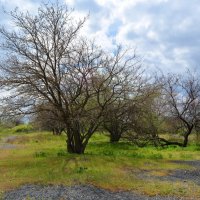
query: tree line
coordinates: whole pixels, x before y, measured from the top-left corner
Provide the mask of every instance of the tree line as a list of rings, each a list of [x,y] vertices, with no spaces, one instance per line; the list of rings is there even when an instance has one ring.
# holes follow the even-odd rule
[[[111,142],[117,142],[122,138],[126,139],[141,147],[149,143],[156,146],[175,145],[186,147],[191,133],[198,130],[199,124],[199,107],[200,85],[198,75],[189,71],[183,76],[175,74],[154,76],[148,76],[141,64],[140,57],[136,55],[134,49],[117,46],[111,53],[83,36],[80,32],[87,18],[77,20],[73,19],[73,12],[64,5],[57,4],[43,4],[35,15],[28,12],[21,12],[17,9],[8,13],[15,27],[12,31],[1,25],[0,32],[2,39],[0,48],[4,52],[0,64],[0,88],[9,94],[1,98],[1,116],[33,115],[36,122],[39,126],[53,130],[54,135],[66,132],[67,152],[83,154],[91,136],[97,131],[105,131],[109,134]],[[172,133],[179,136],[177,141],[168,140],[161,135]]]

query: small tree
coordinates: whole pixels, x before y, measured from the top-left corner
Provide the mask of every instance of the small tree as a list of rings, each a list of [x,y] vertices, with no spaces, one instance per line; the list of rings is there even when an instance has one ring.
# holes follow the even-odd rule
[[[174,132],[177,132],[182,135],[184,139],[182,143],[178,142],[171,142],[164,139],[160,139],[168,145],[171,144],[175,144],[181,146],[186,147],[188,143],[188,138],[195,128],[199,126],[200,118],[200,100],[199,102],[200,94],[200,84],[198,76],[194,73],[193,75],[189,70],[185,76],[173,75],[169,75],[163,78],[163,84],[164,82],[163,90],[168,112],[165,114],[171,119],[177,123],[173,123],[174,127],[175,127]]]
[[[119,101],[119,102],[116,103],[109,106],[104,113],[104,117],[103,124],[104,129],[109,132],[110,136],[110,142],[118,142],[122,136],[122,134],[129,130],[130,128],[129,112],[128,108],[129,109],[128,105],[125,105],[125,102],[123,102]],[[121,106],[120,103],[120,102],[121,102]]]
[[[139,60],[135,59],[138,61],[135,64],[134,70],[128,71],[126,71],[127,81],[123,83],[122,84],[124,89],[123,90],[123,95],[121,95],[121,98],[117,99],[114,103],[107,106],[104,112],[103,121],[103,126],[105,130],[109,132],[110,136],[110,142],[118,142],[124,133],[131,129],[132,125],[132,123],[130,119],[132,114],[132,109],[137,102],[136,97],[137,97],[142,94],[142,89],[146,83],[146,80],[142,77],[143,73]]]
[[[160,145],[159,144],[159,135],[160,127],[162,123],[160,112],[157,107],[158,103],[159,102],[157,102],[160,96],[160,87],[158,84],[154,83],[152,84],[146,84],[141,93],[139,97],[138,95],[134,100],[134,104],[130,107],[129,108],[129,125],[130,123],[129,129],[124,136],[124,138],[128,139],[130,141],[139,146],[144,146],[148,144],[152,144],[156,146]]]

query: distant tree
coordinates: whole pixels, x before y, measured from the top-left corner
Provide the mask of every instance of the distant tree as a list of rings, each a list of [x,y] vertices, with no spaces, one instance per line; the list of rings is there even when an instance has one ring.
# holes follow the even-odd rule
[[[32,118],[32,122],[34,126],[35,127],[41,130],[45,130],[52,131],[53,133],[53,135],[61,135],[61,134],[65,129],[65,123],[62,121],[60,120],[62,119],[60,115],[62,114],[57,111],[57,110],[51,107],[51,105],[46,104],[44,105],[39,105],[36,107],[36,111],[33,113],[35,113]]]
[[[171,123],[174,128],[174,132],[180,134],[183,138],[183,142],[176,142],[168,141],[162,138],[161,141],[167,145],[174,144],[184,147],[188,146],[188,139],[190,135],[193,131],[199,127],[200,123],[200,81],[198,75],[189,71],[188,70],[185,76],[175,75],[171,75],[165,76],[162,80],[163,84],[164,84],[163,88],[164,96],[166,103],[167,107],[167,111],[166,116],[170,119],[176,123]]]
[[[109,106],[104,113],[104,117],[103,124],[104,129],[109,132],[110,136],[110,142],[118,142],[122,136],[122,134],[129,130],[130,128],[129,111],[129,105],[124,102],[118,101],[118,102]]]
[[[67,146],[68,152],[80,154],[84,152],[90,138],[102,122],[102,116],[107,106],[112,104],[117,100],[122,97],[124,88],[122,83],[127,82],[127,76],[124,72],[135,67],[135,54],[130,54],[130,52],[119,47],[113,54],[107,53],[93,43],[79,36],[80,30],[86,19],[75,21],[66,7],[57,3],[50,5],[43,5],[38,9],[38,13],[34,16],[28,12],[23,13],[16,10],[10,13],[13,24],[16,26],[14,30],[10,31],[3,27],[0,29],[0,33],[3,41],[1,47],[7,54],[6,59],[2,60],[0,64],[1,71],[0,76],[0,87],[10,91],[10,96],[6,98],[3,104],[7,104],[7,114],[15,112],[14,114],[31,113],[37,105],[48,104],[52,106],[59,114],[60,120],[65,123],[67,138]]]
[[[124,134],[123,138],[127,139],[135,144],[139,146],[144,146],[148,144],[152,144],[156,146],[160,145],[159,144],[159,135],[160,127],[162,123],[160,112],[157,107],[158,102],[157,101],[160,96],[160,86],[155,83],[147,85],[143,88],[143,89],[140,95],[141,96],[136,97],[136,98],[133,105],[129,109],[129,125],[129,130]]]
[[[128,74],[127,81],[123,83],[123,95],[113,103],[107,106],[104,112],[103,121],[103,126],[105,130],[109,132],[110,136],[110,142],[118,142],[124,133],[131,129],[132,125],[132,123],[130,119],[130,117],[132,110],[132,108],[137,102],[135,97],[141,95],[141,91],[143,86],[145,82],[144,78],[142,77],[143,73],[139,60],[138,60],[133,71],[126,73]]]

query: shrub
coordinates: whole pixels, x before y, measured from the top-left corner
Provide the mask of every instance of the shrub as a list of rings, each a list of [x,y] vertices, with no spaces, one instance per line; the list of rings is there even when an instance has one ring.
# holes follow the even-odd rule
[[[20,124],[20,125],[13,127],[12,130],[14,133],[27,133],[32,131],[33,129],[32,125],[28,124]]]
[[[78,173],[82,173],[89,168],[85,167],[81,167],[83,166],[79,167],[76,171]]]

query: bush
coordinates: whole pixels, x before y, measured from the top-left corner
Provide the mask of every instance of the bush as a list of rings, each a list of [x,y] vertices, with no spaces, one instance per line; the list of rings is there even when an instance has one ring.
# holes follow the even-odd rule
[[[79,167],[76,171],[78,173],[82,173],[88,169],[87,167],[81,167],[83,166]]]
[[[20,125],[13,127],[12,130],[14,133],[27,133],[32,131],[33,129],[32,125],[28,124],[20,124]]]

